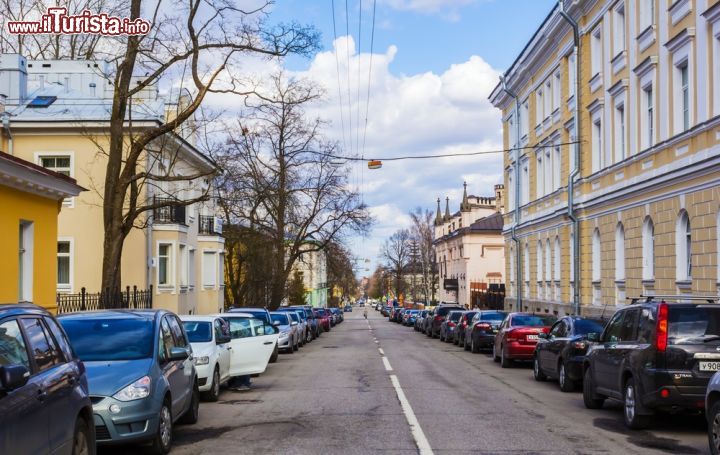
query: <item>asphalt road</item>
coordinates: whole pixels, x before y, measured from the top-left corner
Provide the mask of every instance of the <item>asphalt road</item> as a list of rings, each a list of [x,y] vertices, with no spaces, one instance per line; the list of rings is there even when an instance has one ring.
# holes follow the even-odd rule
[[[554,382],[538,383],[533,380],[530,365],[503,370],[486,354],[471,354],[451,344],[445,344],[393,323],[370,309],[369,325],[357,309],[343,323],[292,355],[285,354],[260,377],[253,379],[253,389],[247,392],[223,391],[219,403],[201,403],[200,422],[193,426],[176,426],[174,454],[237,454],[278,453],[289,454],[444,453],[653,454],[708,453],[704,420],[698,417],[670,416],[658,419],[652,431],[630,431],[625,429],[619,405],[606,404],[604,409],[596,411],[585,410],[580,393],[563,394]],[[100,453],[128,453],[117,449]]]

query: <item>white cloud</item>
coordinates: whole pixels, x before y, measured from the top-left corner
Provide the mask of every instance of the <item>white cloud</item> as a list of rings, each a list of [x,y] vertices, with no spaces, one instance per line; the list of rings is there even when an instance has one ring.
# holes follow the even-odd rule
[[[455,21],[459,19],[459,10],[464,7],[477,2],[477,0],[380,0],[380,3],[388,6],[394,9],[402,11],[409,11],[427,14],[439,14],[447,19]]]

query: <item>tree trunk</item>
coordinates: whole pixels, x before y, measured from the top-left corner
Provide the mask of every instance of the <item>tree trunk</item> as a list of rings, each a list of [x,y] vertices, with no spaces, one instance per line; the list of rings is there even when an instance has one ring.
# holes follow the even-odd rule
[[[102,266],[102,284],[101,291],[109,293],[110,301],[115,305],[116,301],[113,297],[121,292],[121,263],[122,251],[125,237],[122,233],[122,229],[105,228],[104,251]]]

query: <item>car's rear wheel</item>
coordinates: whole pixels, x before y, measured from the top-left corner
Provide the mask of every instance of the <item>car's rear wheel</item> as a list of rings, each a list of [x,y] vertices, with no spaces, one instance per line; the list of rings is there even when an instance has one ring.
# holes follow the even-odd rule
[[[547,377],[543,371],[542,371],[540,363],[538,358],[536,354],[533,360],[533,376],[536,381],[541,382],[546,381]]]
[[[209,390],[202,393],[203,400],[207,401],[214,402],[218,401],[220,392],[220,385],[219,370],[217,365],[216,365],[213,373],[212,382]]]
[[[272,354],[270,360],[269,358],[269,363],[276,363],[279,355],[279,351],[277,343],[276,343]]]
[[[92,440],[90,430],[85,419],[79,416],[76,421],[73,440],[72,455],[91,455],[95,453],[95,446]]]
[[[200,395],[197,383],[194,383],[193,388],[190,405],[188,409],[181,418],[181,422],[185,424],[193,424],[197,423],[199,416],[199,409]]]
[[[513,363],[512,359],[507,358],[504,351],[504,347],[502,346],[501,345],[500,352],[500,362],[501,368],[509,368],[511,367]]]
[[[567,376],[567,372],[564,361],[561,361],[558,368],[558,380],[559,386],[561,391],[567,393],[576,391],[576,383]]]
[[[169,402],[166,399],[163,403],[159,413],[159,420],[157,432],[152,444],[152,451],[156,454],[165,454],[169,453],[172,447],[172,435],[173,425]]]
[[[713,455],[720,455],[720,401],[716,401],[710,408],[707,413],[708,423],[708,440],[710,450]]]
[[[470,343],[469,345],[464,337],[463,342],[463,347],[465,351],[470,351],[471,348]]]
[[[605,399],[597,396],[595,392],[595,387],[591,368],[587,368],[584,374],[583,385],[583,399],[585,406],[589,409],[600,409],[603,405]]]
[[[639,412],[639,395],[633,379],[629,378],[626,382],[624,390],[624,416],[627,427],[631,429],[642,429],[647,427],[650,422],[651,416],[645,415],[641,415]]]

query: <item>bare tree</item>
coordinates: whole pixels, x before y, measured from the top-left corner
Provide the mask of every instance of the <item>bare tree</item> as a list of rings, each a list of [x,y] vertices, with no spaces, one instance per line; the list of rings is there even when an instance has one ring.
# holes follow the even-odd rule
[[[230,128],[228,143],[218,158],[225,170],[220,198],[229,221],[242,224],[261,233],[271,239],[271,246],[266,253],[270,257],[272,273],[267,277],[270,291],[270,308],[277,308],[284,297],[287,280],[295,262],[305,253],[320,251],[350,232],[366,232],[370,223],[370,217],[358,194],[348,187],[348,169],[336,160],[337,145],[324,140],[321,131],[323,124],[319,119],[307,120],[304,109],[305,105],[318,99],[321,93],[308,81],[289,79],[281,72],[273,75],[264,91],[246,99],[247,108],[242,122]]]
[[[411,247],[410,243],[411,239],[410,231],[406,229],[401,229],[392,234],[384,243],[381,250],[381,257],[386,263],[388,270],[393,276],[393,289],[397,298],[405,291],[406,285],[405,275],[411,260]]]
[[[432,303],[435,299],[435,284],[437,280],[437,267],[433,245],[433,235],[434,231],[433,216],[433,212],[426,210],[424,211],[418,207],[409,214],[412,221],[412,225],[410,229],[412,239],[416,242],[417,248],[417,258],[420,260],[421,284],[426,303]]]
[[[327,272],[328,286],[331,291],[339,290],[340,296],[331,298],[332,306],[339,306],[343,298],[353,295],[357,292],[358,284],[354,272],[352,253],[343,245],[336,241],[328,242],[326,249],[327,263]]]

